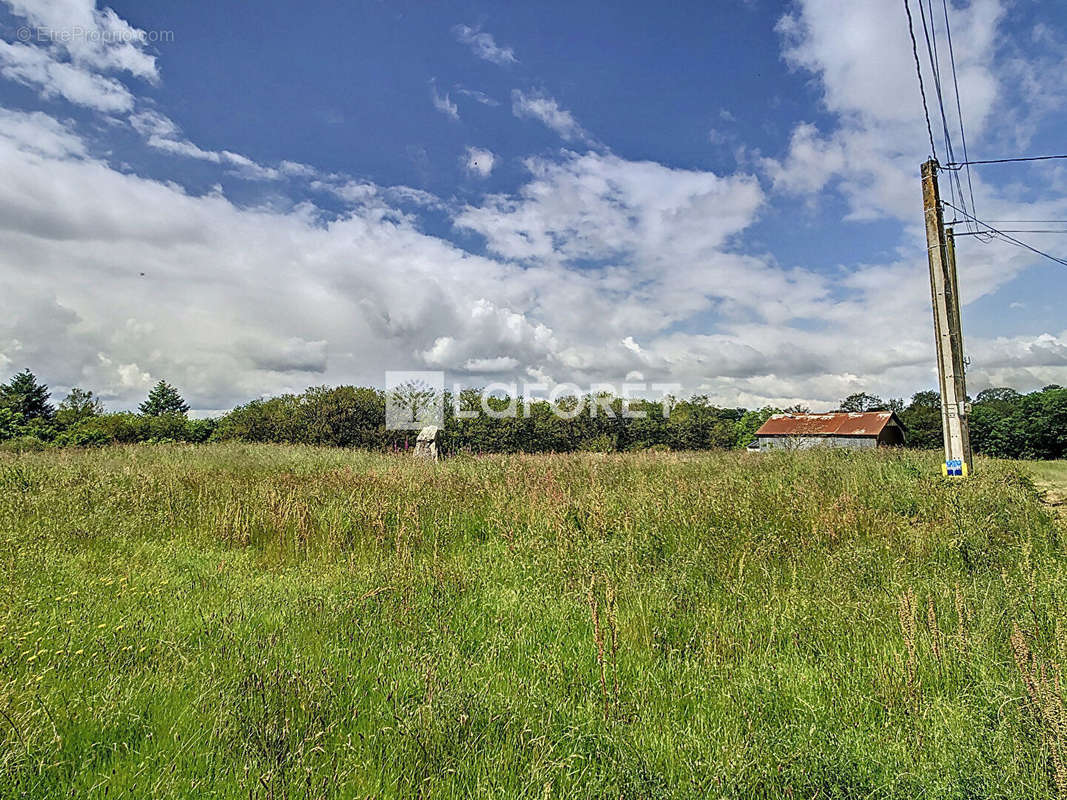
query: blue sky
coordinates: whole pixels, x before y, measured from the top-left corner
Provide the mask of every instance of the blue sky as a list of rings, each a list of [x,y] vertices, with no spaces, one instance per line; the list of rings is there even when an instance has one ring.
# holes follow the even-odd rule
[[[10,178],[0,196],[0,369],[33,368],[60,392],[76,384],[96,389],[115,407],[130,407],[160,377],[176,382],[199,410],[222,409],[252,397],[326,383],[382,384],[385,369],[441,369],[463,383],[673,381],[729,405],[829,405],[853,390],[905,396],[935,383],[917,166],[930,153],[902,4],[886,0],[649,4],[327,3],[198,3],[3,0],[0,4],[0,157]],[[949,6],[971,157],[1063,152],[1065,8],[1029,0],[974,0]],[[959,242],[971,387],[1067,383],[1067,332],[1060,309],[1067,269],[1010,246],[971,239]],[[975,168],[975,209],[987,219],[1067,219],[1067,170],[1054,163]],[[1045,250],[1067,253],[1067,236],[1019,234]],[[954,94],[946,93],[949,121],[959,149]]]

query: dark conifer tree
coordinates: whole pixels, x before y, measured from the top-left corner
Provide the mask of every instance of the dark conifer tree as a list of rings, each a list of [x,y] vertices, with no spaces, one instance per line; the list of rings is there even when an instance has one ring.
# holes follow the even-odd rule
[[[184,415],[189,411],[189,407],[176,388],[161,380],[150,392],[146,401],[140,404],[139,409],[140,413],[146,416],[160,416],[173,414]]]
[[[39,383],[35,375],[27,369],[12,378],[7,384],[0,385],[0,407],[5,407],[18,414],[26,421],[37,419],[52,420],[56,409],[49,403],[50,394],[47,386]]]

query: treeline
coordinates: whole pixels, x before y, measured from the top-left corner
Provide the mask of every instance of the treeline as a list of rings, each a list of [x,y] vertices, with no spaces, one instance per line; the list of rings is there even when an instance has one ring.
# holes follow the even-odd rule
[[[253,400],[216,419],[189,420],[187,405],[176,388],[160,381],[136,412],[107,413],[93,392],[75,388],[55,407],[48,390],[28,369],[0,386],[0,450],[24,450],[119,443],[233,441],[291,443],[401,451],[413,447],[416,431],[386,430],[386,394],[378,389],[347,386],[310,388],[303,393]],[[561,417],[547,401],[516,402],[516,414],[505,413],[512,401],[490,396],[486,414],[479,391],[467,390],[458,397],[444,396],[445,423],[440,442],[443,451],[471,453],[730,449],[745,448],[766,418],[782,409],[767,407],[756,410],[718,407],[702,396],[661,402],[600,397],[572,399],[573,417]],[[1052,385],[1026,395],[1006,388],[984,390],[973,399],[971,414],[972,444],[976,452],[998,457],[1050,459],[1067,457],[1067,389]],[[910,403],[859,393],[844,399],[838,410],[853,411],[896,410],[907,431],[909,447],[936,449],[942,446],[939,395],[926,390],[913,396]],[[783,410],[794,413],[810,411],[799,406]]]
[[[49,446],[89,446],[119,443],[158,442],[206,442],[216,429],[216,420],[191,420],[186,417],[189,407],[175,388],[162,381],[153,388],[137,412],[107,413],[98,397],[91,391],[74,388],[58,406],[53,405],[48,387],[40,383],[28,369],[0,386],[0,450],[39,450]]]

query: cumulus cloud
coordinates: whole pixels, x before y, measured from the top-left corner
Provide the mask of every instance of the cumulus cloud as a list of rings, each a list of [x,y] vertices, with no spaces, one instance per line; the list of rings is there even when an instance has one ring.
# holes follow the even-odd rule
[[[906,20],[900,7],[885,3],[867,4],[843,3],[836,0],[799,0],[776,26],[783,42],[783,59],[793,69],[813,75],[822,92],[822,104],[836,122],[823,128],[806,121],[795,126],[785,157],[764,159],[761,165],[779,191],[810,196],[828,189],[839,190],[849,203],[849,220],[868,220],[887,217],[909,223],[915,218],[916,175],[919,164],[929,156],[929,145]],[[1010,95],[997,76],[1019,60],[997,61],[1005,12],[1004,0],[973,0],[960,12],[953,12],[953,33],[963,115],[971,146],[980,146],[995,115],[1001,128],[1018,112],[1006,103]],[[931,95],[934,79],[924,58],[922,68],[934,121],[935,142],[941,162],[949,160],[940,136],[938,110]],[[946,86],[946,111],[957,149],[961,145],[951,86]],[[996,201],[995,190],[975,175],[977,201]],[[945,36],[944,21],[935,17],[941,38]],[[1053,96],[1064,96],[1062,85],[1049,90]],[[1048,93],[1034,92],[1035,97],[1048,97]]]
[[[562,160],[528,159],[525,163],[532,180],[523,187],[518,197],[493,195],[480,207],[468,207],[456,218],[456,224],[484,235],[491,250],[505,258],[571,262],[583,259],[627,261],[629,253],[641,253],[640,262],[646,270],[655,270],[680,253],[697,254],[712,251],[751,222],[764,197],[757,182],[751,176],[720,177],[710,172],[672,169],[654,162],[632,162],[613,155],[579,154],[564,151]]]
[[[133,97],[123,84],[114,79],[100,75],[71,63],[58,61],[43,49],[21,44],[11,44],[0,40],[0,75],[9,80],[15,81],[38,91],[42,97],[53,98],[60,97],[72,103],[106,113],[125,112],[133,109]]]
[[[385,367],[418,363],[418,353],[471,310],[462,288],[496,283],[498,269],[372,210],[354,213],[326,226],[302,208],[285,213],[240,209],[216,194],[192,197],[175,186],[120,173],[101,161],[54,149],[52,155],[33,153],[18,139],[0,136],[0,164],[8,178],[0,189],[0,276],[0,350],[6,363],[35,365],[58,387],[78,383],[98,386],[117,402],[134,403],[144,381],[130,376],[166,377],[182,386],[201,408],[222,408],[258,394],[301,388],[324,377],[377,383]],[[490,293],[506,300],[509,290],[496,287]],[[37,122],[25,118],[18,123],[24,130]],[[54,137],[54,124],[42,129]]]
[[[17,150],[34,154],[53,157],[82,156],[86,154],[84,143],[67,125],[41,112],[21,112],[0,108],[0,138],[6,139],[9,146]]]
[[[461,24],[453,27],[453,33],[459,42],[468,46],[478,58],[500,65],[516,63],[517,59],[512,48],[499,46],[492,35],[479,29]]]
[[[113,405],[133,407],[158,378],[178,384],[198,409],[222,409],[259,395],[301,390],[309,384],[353,382],[380,386],[385,369],[438,368],[477,382],[528,377],[541,383],[619,381],[621,376],[673,383],[727,405],[806,404],[828,408],[855,390],[897,395],[935,384],[925,259],[919,226],[904,227],[898,252],[836,272],[824,264],[792,269],[746,244],[745,236],[773,200],[784,194],[813,197],[832,188],[848,199],[852,218],[912,219],[923,121],[905,108],[910,47],[880,5],[801,0],[779,26],[789,64],[819,80],[832,124],[796,124],[785,152],[757,163],[765,178],[635,161],[607,152],[561,152],[525,160],[526,177],[512,189],[458,206],[421,189],[326,173],[292,160],[267,167],[231,150],[204,148],[188,140],[172,120],[136,99],[105,101],[51,71],[53,61],[106,81],[120,73],[153,81],[156,65],[138,46],[116,50],[5,51],[1,63],[24,71],[3,74],[51,96],[106,113],[124,113],[149,147],[259,179],[293,179],[343,202],[342,213],[326,213],[311,202],[242,207],[217,188],[201,195],[120,169],[60,115],[0,110],[0,368],[33,367],[58,392],[78,383],[99,390]],[[968,336],[972,388],[1005,381],[1023,388],[1067,381],[1067,331],[990,339]],[[967,257],[966,302],[990,292],[1033,262],[1030,254],[993,242]],[[513,114],[539,120],[571,143],[592,143],[573,116],[544,94],[514,92]],[[994,71],[987,52],[968,54],[964,68],[978,104],[976,136],[1002,99],[981,90]],[[962,25],[956,38],[972,50],[1000,16],[994,0],[974,0],[974,19]],[[485,243],[472,252],[420,228],[426,207]],[[11,4],[42,19],[63,4],[100,26],[120,24],[82,0],[38,4]],[[1026,218],[1061,218],[1066,208],[1059,197],[1039,196],[1028,198]],[[858,54],[880,35],[902,49],[868,71]],[[461,157],[472,173],[489,175],[497,163],[493,152],[472,147]],[[977,184],[980,198],[993,218],[1019,214],[989,187]],[[454,119],[459,108],[433,87],[434,104]]]
[[[469,373],[475,374],[480,373],[505,373],[514,370],[519,364],[518,360],[512,357],[508,356],[506,357],[501,357],[478,359],[471,359],[466,362],[464,366],[464,370]]]
[[[917,182],[918,166],[930,153],[906,21],[901,9],[885,4],[849,4],[831,0],[799,0],[777,24],[787,65],[814,77],[831,124],[797,123],[784,156],[758,161],[775,193],[802,197],[814,203],[830,191],[837,192],[847,201],[846,221],[892,220],[902,224],[901,262],[865,265],[851,271],[845,286],[862,294],[828,305],[824,319],[843,332],[858,326],[858,314],[867,314],[871,330],[921,330],[929,315],[923,284],[926,264]],[[1046,55],[1021,56],[1004,33],[1005,5],[1001,0],[973,0],[959,12],[952,10],[953,31],[963,113],[971,149],[1002,149],[995,144],[1021,115],[1032,123],[1065,100],[1064,87],[1022,81],[1030,90],[1017,95],[1003,76],[1033,76],[1036,64],[1048,66]],[[969,380],[979,387],[1014,374],[997,359],[1014,363],[1041,362],[1031,373],[1017,373],[1020,386],[1033,386],[1062,374],[1054,349],[1028,336],[1010,346],[968,337],[968,350],[973,361]],[[1061,218],[1067,207],[1053,180],[1043,183],[1039,175],[1024,194],[987,182],[978,171],[972,176],[978,214],[988,218]],[[977,246],[971,241],[961,245],[967,278],[961,287],[965,303],[989,294],[1035,263],[1033,255],[997,241]],[[927,345],[921,338],[913,341],[916,357],[909,367],[906,348],[884,364],[885,372],[864,379],[861,369],[854,384],[900,385],[906,374],[918,385],[924,380],[931,384]],[[890,284],[915,288],[887,307],[874,303],[875,287]],[[960,148],[954,99],[951,93],[945,102],[956,144]],[[939,158],[948,158],[938,134],[939,111],[930,98]],[[942,197],[954,199],[951,173],[942,177]],[[928,93],[934,83],[928,63],[921,64]],[[935,21],[943,38],[943,19]]]
[[[512,92],[512,107],[515,117],[536,119],[554,131],[566,141],[591,141],[591,139],[570,111],[561,108],[555,99],[540,93],[526,93],[517,89]]]
[[[0,269],[9,283],[0,294],[1,352],[7,361],[47,365],[56,387],[80,382],[102,387],[115,401],[133,403],[144,381],[164,377],[179,383],[203,408],[222,408],[246,398],[325,380],[378,383],[383,369],[421,364],[483,375],[491,369],[539,370],[560,378],[632,368],[620,339],[670,324],[646,304],[678,306],[671,293],[691,293],[700,283],[690,266],[659,278],[645,265],[589,273],[560,267],[560,260],[615,251],[595,222],[618,227],[621,214],[639,214],[643,225],[622,244],[631,250],[645,237],[662,242],[672,237],[662,226],[683,232],[712,194],[724,202],[745,195],[743,215],[760,201],[753,180],[677,175],[683,186],[674,198],[658,197],[672,180],[665,167],[569,157],[562,168],[532,163],[532,178],[567,190],[568,202],[589,203],[584,224],[572,229],[562,224],[565,208],[534,207],[536,192],[486,205],[485,213],[503,216],[503,228],[521,232],[525,224],[511,213],[538,213],[569,242],[559,256],[521,266],[474,256],[418,231],[402,213],[388,214],[390,190],[371,184],[349,186],[351,198],[365,200],[342,218],[324,225],[312,209],[297,208],[284,213],[238,208],[216,193],[192,197],[177,187],[118,172],[86,153],[71,129],[43,115],[10,114],[0,126],[0,165],[9,179],[0,188]],[[739,216],[702,235],[701,256],[715,259],[715,245],[744,222]],[[577,185],[600,173],[604,190],[582,199]],[[52,319],[63,328],[45,336],[38,326]],[[62,142],[34,152],[30,141]],[[628,298],[627,285],[648,285]],[[608,337],[602,327],[626,332]]]
[[[675,381],[729,405],[802,402],[831,405],[853,390],[899,393],[932,383],[926,279],[921,261],[864,266],[836,285],[819,273],[781,268],[768,259],[737,253],[733,238],[756,220],[766,199],[754,177],[682,170],[607,155],[570,153],[528,161],[529,179],[516,194],[492,196],[457,213],[457,225],[485,236],[492,257],[475,256],[424,232],[397,206],[403,189],[355,181],[345,185],[352,209],[329,223],[307,204],[282,211],[237,207],[218,192],[194,196],[176,186],[117,171],[95,156],[69,125],[46,115],[4,111],[0,121],[0,269],[0,364],[10,370],[32,365],[58,391],[77,383],[100,389],[113,405],[135,406],[151,383],[163,377],[179,385],[198,408],[220,409],[254,397],[324,383],[380,384],[385,369],[440,368],[478,384],[491,379],[592,382],[640,373],[648,381]],[[989,370],[1022,370],[1037,383],[1063,382],[1064,333],[1055,340],[989,345]],[[713,314],[712,332],[694,335],[678,327]],[[986,359],[986,342],[968,340],[977,361]],[[887,283],[917,290],[886,292]]]
[[[97,72],[123,72],[150,82],[156,82],[159,77],[155,57],[147,51],[148,36],[145,31],[135,28],[109,8],[97,9],[95,0],[4,0],[15,15],[24,19],[32,28],[32,41],[47,45],[54,55],[62,55],[76,66]]]
[[[487,149],[468,146],[466,150],[466,169],[470,172],[484,178],[489,176],[493,169],[495,164],[495,157],[493,153]]]
[[[0,75],[34,89],[45,99],[57,98],[104,113],[126,113],[134,107],[134,95],[111,73],[123,73],[155,84],[159,77],[155,59],[146,49],[147,34],[129,24],[110,9],[96,9],[95,0],[5,0],[13,14],[28,23],[29,43],[0,42]]]

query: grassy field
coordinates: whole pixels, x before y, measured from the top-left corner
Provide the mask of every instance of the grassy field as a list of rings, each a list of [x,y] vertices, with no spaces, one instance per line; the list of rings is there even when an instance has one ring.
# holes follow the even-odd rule
[[[627,797],[1049,797],[1067,794],[1067,722],[1060,682],[1067,659],[1065,529],[1039,500],[1027,467],[980,461],[975,478],[952,483],[939,477],[936,456],[834,452],[753,456],[663,454],[484,457],[422,465],[397,457],[295,447],[231,446],[145,446],[0,456],[0,797],[529,797]]]
[[[1051,461],[1030,463],[1025,466],[1033,475],[1036,486],[1045,492],[1044,501],[1062,515],[1067,514],[1067,461]]]

